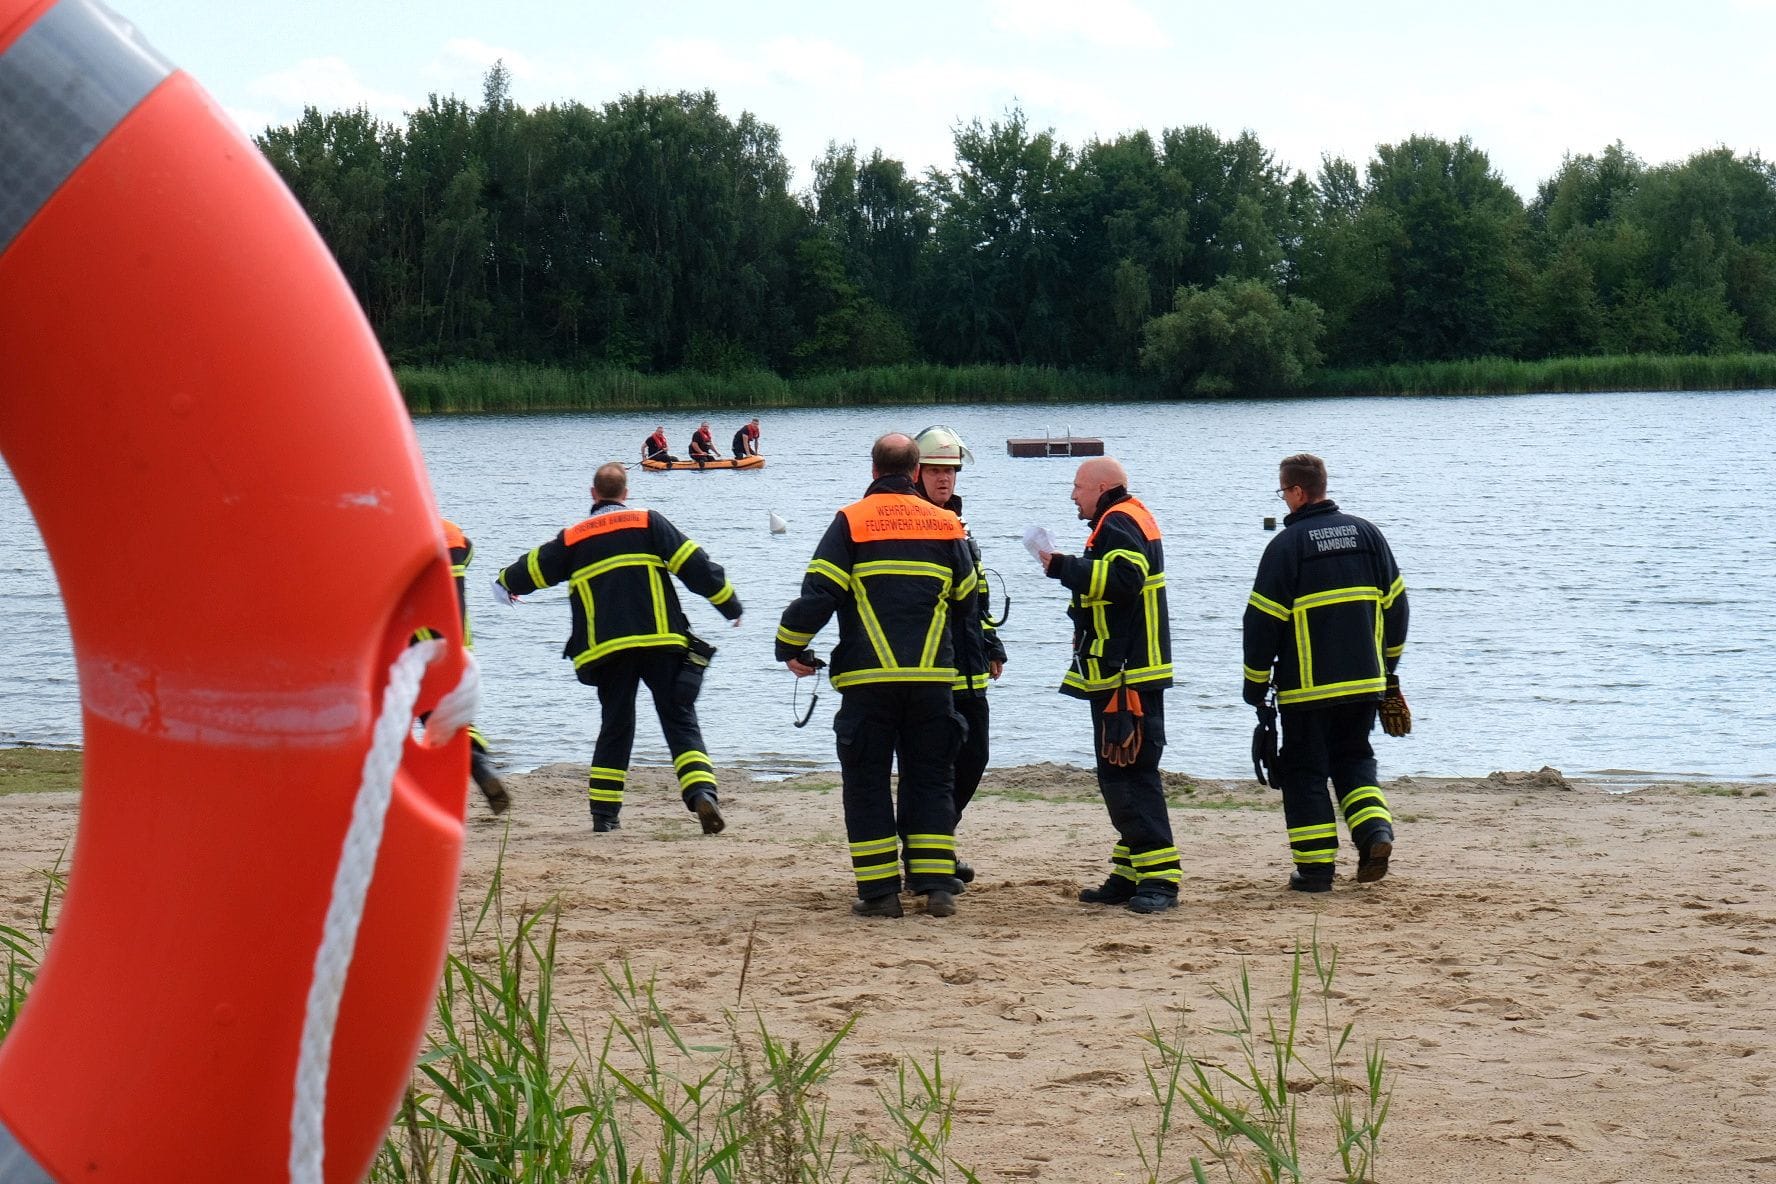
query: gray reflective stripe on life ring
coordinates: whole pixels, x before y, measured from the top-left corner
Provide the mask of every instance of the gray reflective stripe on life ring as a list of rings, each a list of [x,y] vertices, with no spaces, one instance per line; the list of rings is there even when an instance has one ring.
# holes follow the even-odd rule
[[[133,26],[96,0],[61,0],[0,54],[0,189],[0,254],[112,129],[174,68],[145,42]]]
[[[0,1122],[0,1184],[57,1184],[41,1167],[18,1143],[4,1124]]]

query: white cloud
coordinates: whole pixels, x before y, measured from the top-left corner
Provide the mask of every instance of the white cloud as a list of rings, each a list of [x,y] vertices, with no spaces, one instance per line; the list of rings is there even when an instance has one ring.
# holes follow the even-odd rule
[[[481,75],[497,61],[502,62],[515,80],[532,80],[542,72],[537,63],[521,51],[491,45],[478,39],[460,37],[450,39],[444,46],[442,60],[435,61],[428,66],[428,72],[445,77],[456,77],[468,69]]]
[[[1083,39],[1099,46],[1123,49],[1163,49],[1171,46],[1171,39],[1155,18],[1131,0],[1095,0],[1089,5],[1073,0],[992,0],[990,5],[993,27],[1035,39],[1052,40]]]
[[[863,85],[867,69],[865,61],[857,54],[828,40],[790,37],[780,37],[767,42],[760,47],[759,55],[766,72],[775,79],[806,86],[854,90]]]
[[[416,105],[409,97],[375,89],[359,79],[351,66],[342,57],[305,58],[292,67],[261,76],[248,84],[247,91],[255,97],[272,101],[293,114],[305,106],[313,106],[323,110],[341,110],[362,106],[382,118],[396,119]]]
[[[228,105],[221,108],[228,118],[242,131],[250,137],[260,135],[268,128],[288,122],[279,118],[268,110]]]
[[[659,39],[654,44],[651,56],[652,65],[668,75],[667,85],[675,88],[720,90],[723,86],[758,85],[766,81],[767,71],[761,62],[735,53],[712,39]]]

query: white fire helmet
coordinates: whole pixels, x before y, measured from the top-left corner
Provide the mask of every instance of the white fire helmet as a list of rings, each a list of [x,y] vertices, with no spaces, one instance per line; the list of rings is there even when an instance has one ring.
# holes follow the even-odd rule
[[[965,463],[973,464],[974,457],[959,435],[950,427],[935,425],[922,430],[915,438],[919,450],[922,465],[960,469]]]

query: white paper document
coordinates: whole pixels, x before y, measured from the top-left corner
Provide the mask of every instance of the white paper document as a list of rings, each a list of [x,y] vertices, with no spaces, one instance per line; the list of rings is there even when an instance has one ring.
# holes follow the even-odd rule
[[[1032,556],[1040,560],[1042,552],[1053,552],[1059,549],[1051,531],[1046,526],[1027,526],[1023,533],[1023,543]]]

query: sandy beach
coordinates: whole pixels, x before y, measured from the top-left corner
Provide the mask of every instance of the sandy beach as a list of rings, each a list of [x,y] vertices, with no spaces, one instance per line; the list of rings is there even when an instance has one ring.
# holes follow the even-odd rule
[[[759,1012],[775,1034],[816,1041],[857,1015],[827,1090],[836,1127],[881,1126],[876,1090],[891,1085],[896,1058],[941,1055],[961,1097],[952,1154],[987,1181],[1109,1181],[1141,1178],[1132,1130],[1150,1140],[1156,1113],[1144,1070],[1150,1021],[1214,1063],[1230,1056],[1223,991],[1246,969],[1261,1007],[1285,1000],[1292,952],[1314,938],[1339,950],[1332,1018],[1354,1024],[1353,1046],[1380,1039],[1393,1068],[1393,1099],[1376,1180],[1604,1182],[1695,1177],[1776,1181],[1776,905],[1768,871],[1776,844],[1776,802],[1762,786],[1658,784],[1622,794],[1546,771],[1467,780],[1400,779],[1383,785],[1399,821],[1392,871],[1380,884],[1356,886],[1347,845],[1336,890],[1321,897],[1290,893],[1278,797],[1253,783],[1166,776],[1184,869],[1180,909],[1154,918],[1074,901],[1076,891],[1101,879],[1112,834],[1088,771],[1052,765],[992,772],[961,826],[960,847],[981,873],[948,920],[922,916],[913,897],[903,920],[852,918],[836,773],[768,783],[723,775],[726,834],[704,837],[660,769],[636,772],[619,832],[593,835],[585,813],[583,767],[561,765],[514,777],[510,831],[472,800],[462,895],[478,903],[505,836],[507,898],[533,906],[556,897],[562,918],[558,1005],[601,1029],[607,1001],[600,968],[626,960],[639,975],[657,975],[659,1000],[687,1037],[721,1041],[726,1011]],[[8,924],[32,919],[47,869],[73,835],[79,798],[63,793],[0,797],[0,888]],[[1326,1111],[1306,1092],[1307,1179],[1335,1178]],[[1306,1017],[1309,1062],[1324,1063],[1317,1002]],[[743,996],[736,995],[748,935],[753,946]],[[1180,1167],[1191,1148],[1186,1133],[1171,1151]]]

